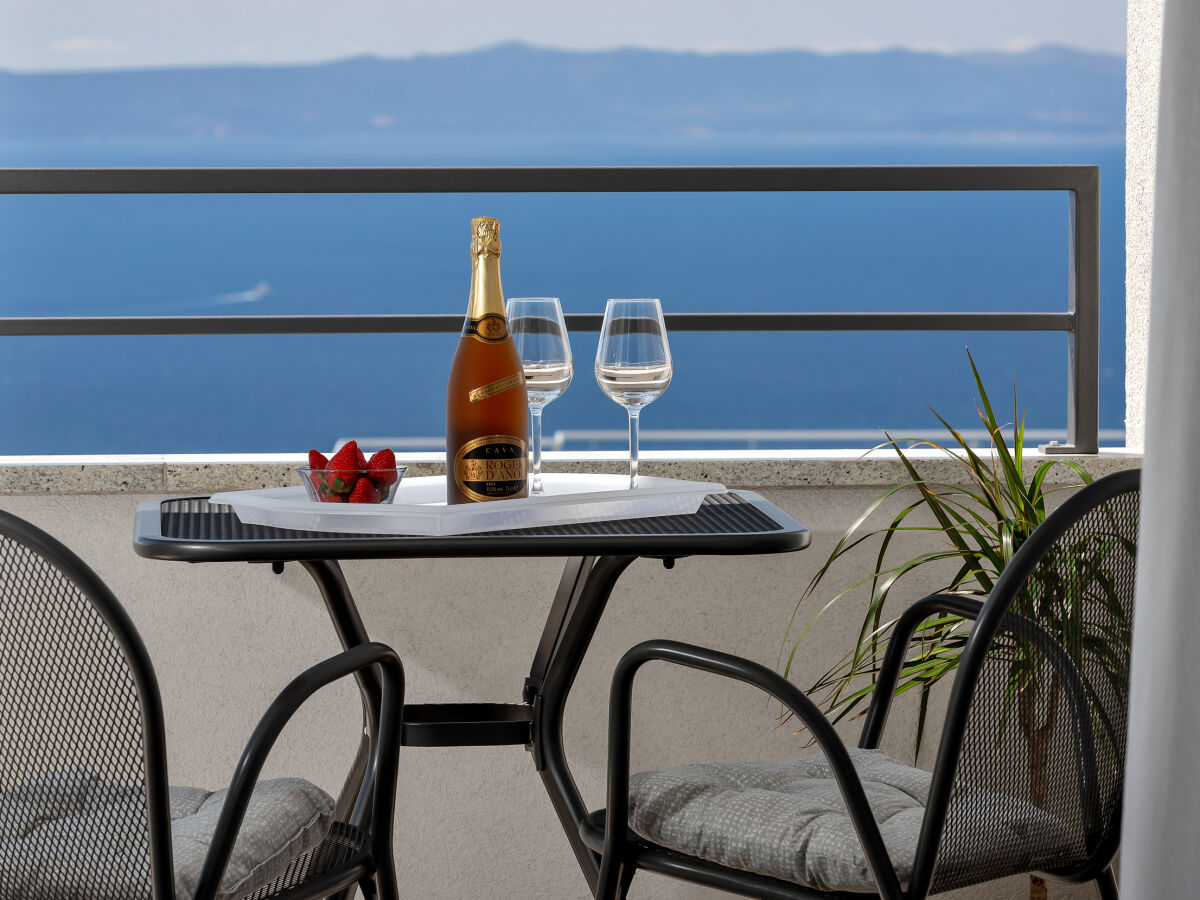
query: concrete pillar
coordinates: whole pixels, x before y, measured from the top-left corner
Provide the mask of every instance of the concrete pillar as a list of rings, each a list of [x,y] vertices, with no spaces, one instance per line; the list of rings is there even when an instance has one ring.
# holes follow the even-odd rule
[[[1138,451],[1144,447],[1146,371],[1150,301],[1151,261],[1160,66],[1162,46],[1163,0],[1129,0],[1127,7],[1127,91],[1125,209],[1126,231],[1126,446]]]
[[[1196,851],[1200,822],[1200,706],[1196,692],[1200,679],[1200,566],[1196,562],[1200,525],[1200,471],[1195,452],[1200,443],[1200,170],[1200,4],[1194,0],[1166,0],[1154,223],[1154,247],[1142,515],[1138,571],[1122,865],[1122,897],[1128,900],[1170,900],[1200,897],[1200,856]]]

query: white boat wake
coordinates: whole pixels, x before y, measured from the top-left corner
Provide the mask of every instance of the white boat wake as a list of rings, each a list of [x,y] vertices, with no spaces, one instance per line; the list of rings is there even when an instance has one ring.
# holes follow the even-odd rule
[[[265,281],[260,281],[248,290],[217,295],[205,302],[212,305],[228,305],[260,302],[269,294],[271,289],[269,283]]]

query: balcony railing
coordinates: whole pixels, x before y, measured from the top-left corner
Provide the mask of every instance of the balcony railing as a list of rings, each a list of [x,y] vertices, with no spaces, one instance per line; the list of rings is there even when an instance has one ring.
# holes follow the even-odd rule
[[[1069,194],[1069,275],[1066,308],[1060,312],[856,312],[674,313],[666,315],[667,328],[676,331],[944,331],[1065,332],[1068,338],[1067,441],[1045,445],[1046,452],[1091,454],[1098,450],[1099,238],[1099,172],[1096,166],[714,167],[398,168],[0,169],[0,194],[320,194],[770,192],[864,192],[1060,191]],[[461,316],[449,314],[401,314],[393,315],[0,317],[0,336],[313,334],[318,333],[453,333],[461,328]],[[599,331],[602,319],[600,314],[567,314],[567,326],[574,331]]]
[[[733,447],[755,450],[782,447],[871,448],[880,444],[883,438],[879,429],[830,428],[826,429],[640,429],[640,442],[644,449],[656,443],[661,447],[720,445],[724,450]],[[593,451],[604,449],[623,450],[627,448],[628,431],[623,429],[568,429],[555,430],[543,436],[543,449],[547,451],[568,452]],[[368,436],[356,435],[352,436],[363,451],[403,447],[405,451],[445,451],[445,436]],[[988,449],[994,437],[986,428],[957,429],[965,445],[977,449]],[[1061,437],[1061,430],[1028,428],[1024,429],[1024,440],[1028,445]],[[1099,429],[1097,438],[1109,445],[1121,445],[1125,438],[1125,429]],[[922,433],[922,428],[887,429],[902,444]],[[352,437],[339,437],[332,446],[335,451],[345,445]],[[1004,428],[1002,433],[1011,446],[1012,428]]]

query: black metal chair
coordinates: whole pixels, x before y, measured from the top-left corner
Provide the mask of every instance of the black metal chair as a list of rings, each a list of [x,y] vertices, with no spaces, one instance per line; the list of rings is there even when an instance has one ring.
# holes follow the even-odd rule
[[[624,898],[636,869],[644,869],[744,895],[765,898],[847,898],[868,895],[907,900],[1025,872],[1065,881],[1094,881],[1102,900],[1118,897],[1111,865],[1119,844],[1128,703],[1128,680],[1141,473],[1129,470],[1101,479],[1070,496],[1019,548],[984,602],[962,595],[933,595],[909,607],[895,625],[855,756],[877,750],[910,635],[929,617],[950,614],[974,620],[952,687],[935,765],[931,773],[908,770],[928,783],[911,859],[891,859],[851,753],[813,702],[774,671],[740,658],[676,642],[652,641],[633,647],[618,664],[611,688],[607,810],[591,814],[579,827],[584,840],[602,856],[597,898]],[[853,826],[851,842],[867,884],[849,891],[805,884],[729,866],[644,837],[631,829],[629,757],[632,689],[636,671],[653,659],[688,666],[753,684],[779,699],[810,731],[841,794],[836,804]],[[1002,848],[993,835],[1003,833],[1021,846]],[[1003,820],[1023,810],[1019,831]],[[719,845],[723,837],[709,833],[706,848]]]
[[[8,513],[0,512],[0,900],[170,900],[177,895],[171,824],[181,818],[184,799],[168,788],[164,718],[157,680],[147,652],[129,617],[100,578],[69,549],[41,530]],[[369,759],[353,813],[325,828],[331,810],[310,819],[318,828],[284,845],[269,867],[250,856],[248,876],[235,884],[253,899],[307,900],[351,892],[357,884],[366,894],[394,900],[398,895],[392,852],[392,830],[404,685],[402,665],[393,650],[381,644],[360,645],[312,667],[289,684],[267,710],[246,747],[221,806],[211,808],[203,836],[210,836],[207,846],[188,833],[196,848],[194,900],[230,896],[230,886],[221,884],[233,853],[261,846],[244,825],[248,807],[273,823],[282,815],[273,798],[253,807],[258,775],[280,732],[299,707],[320,688],[347,676],[378,678],[380,703],[368,716]],[[331,799],[312,788],[326,805]]]

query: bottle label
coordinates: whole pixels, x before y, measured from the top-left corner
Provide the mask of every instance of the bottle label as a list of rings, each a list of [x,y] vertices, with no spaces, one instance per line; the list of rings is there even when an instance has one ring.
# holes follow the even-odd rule
[[[525,381],[522,371],[515,374],[496,381],[484,386],[469,391],[468,396],[471,403],[484,400],[520,385]]]
[[[469,335],[488,343],[499,343],[506,339],[509,334],[505,317],[497,314],[487,314],[478,319],[468,319],[464,329],[464,334]]]
[[[478,501],[521,498],[527,496],[527,450],[525,441],[509,435],[489,435],[464,443],[456,453],[454,461],[454,480],[459,489],[469,500]]]

